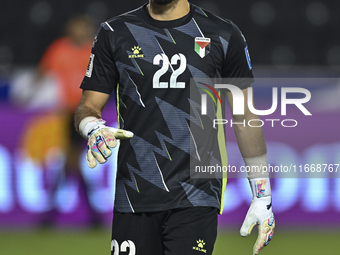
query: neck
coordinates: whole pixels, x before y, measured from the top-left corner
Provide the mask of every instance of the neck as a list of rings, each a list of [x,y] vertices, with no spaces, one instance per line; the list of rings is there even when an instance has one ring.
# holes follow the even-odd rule
[[[175,0],[172,2],[168,4],[164,5],[159,5],[153,2],[153,0],[149,0],[148,10],[151,17],[156,20],[165,21],[169,21],[178,19],[183,17],[189,13],[190,11],[190,5],[187,0]]]

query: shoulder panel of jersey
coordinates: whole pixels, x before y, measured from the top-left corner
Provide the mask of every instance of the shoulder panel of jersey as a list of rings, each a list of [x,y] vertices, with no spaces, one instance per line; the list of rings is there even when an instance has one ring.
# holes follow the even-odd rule
[[[116,89],[117,85],[120,80],[119,73],[117,69],[117,59],[119,62],[119,57],[122,53],[121,51],[128,39],[133,44],[137,44],[133,41],[133,37],[129,36],[130,33],[126,24],[137,24],[141,25],[143,22],[140,17],[140,14],[142,7],[139,8],[112,18],[102,23],[101,24],[98,30],[92,46],[92,51],[86,74],[80,87],[85,90],[91,90],[109,94]]]
[[[195,17],[201,28],[209,31],[209,27],[211,32],[218,34],[221,43],[223,47],[225,59],[221,73],[221,78],[226,78],[229,84],[233,84],[243,89],[249,87],[254,81],[254,77],[252,71],[251,62],[247,43],[245,37],[240,30],[231,20],[223,18],[201,8],[196,6],[196,12],[202,15],[196,15]],[[206,37],[210,37],[207,33]],[[200,24],[199,21],[203,21]],[[214,29],[210,28],[214,27]]]

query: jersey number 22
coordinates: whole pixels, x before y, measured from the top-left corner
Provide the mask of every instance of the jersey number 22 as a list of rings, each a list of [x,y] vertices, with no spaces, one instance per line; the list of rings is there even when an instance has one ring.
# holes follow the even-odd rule
[[[177,82],[178,75],[179,76],[185,71],[187,63],[186,57],[182,54],[180,53],[172,56],[171,60],[171,64],[170,66],[169,58],[164,54],[159,54],[154,57],[153,62],[154,65],[159,65],[161,60],[162,60],[162,67],[154,74],[153,79],[153,88],[167,88],[169,87],[169,83],[167,82],[160,82],[161,75],[162,76],[168,71],[169,65],[173,71],[173,72],[170,78],[170,83],[170,88],[185,88],[185,82]],[[172,65],[177,65],[178,61],[180,61],[179,67],[175,70],[173,69]]]

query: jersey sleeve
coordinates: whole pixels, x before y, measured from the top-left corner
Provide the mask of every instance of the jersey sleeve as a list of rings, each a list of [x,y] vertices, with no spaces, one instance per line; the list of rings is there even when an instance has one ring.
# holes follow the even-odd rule
[[[90,56],[90,60],[88,66],[85,76],[80,87],[84,90],[91,90],[108,94],[111,94],[114,89],[116,88],[118,79],[118,72],[114,61],[113,54],[114,53],[113,44],[111,43],[112,37],[112,31],[108,29],[102,24],[98,31],[93,43],[92,51]]]
[[[250,86],[254,81],[254,77],[252,71],[252,67],[249,53],[247,44],[245,38],[242,33],[236,25],[232,23],[232,29],[231,35],[229,40],[228,49],[225,62],[222,69],[222,77],[227,79],[227,83],[238,86],[240,89],[244,89]]]

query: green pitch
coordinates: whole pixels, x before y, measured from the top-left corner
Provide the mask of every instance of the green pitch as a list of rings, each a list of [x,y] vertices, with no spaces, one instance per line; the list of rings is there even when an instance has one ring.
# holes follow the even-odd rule
[[[110,254],[110,231],[106,230],[90,230],[76,231],[56,230],[22,231],[6,231],[2,230],[0,233],[0,254],[7,255],[17,255],[21,254],[30,255],[75,255],[79,254],[84,255],[106,255]],[[334,255],[339,254],[340,246],[340,231],[313,230],[313,231],[302,230],[293,232],[277,230],[271,243],[260,254],[267,255],[271,254],[280,255],[318,255],[323,254]],[[256,237],[255,233],[248,237],[243,238],[238,235],[237,230],[230,232],[220,231],[216,242],[214,255],[223,255],[252,254],[252,247],[255,241]]]
[[[269,245],[262,250],[259,254],[266,255],[272,254],[279,255],[318,255],[322,254],[333,255],[340,254],[340,230],[335,231],[317,230],[319,231],[313,230],[312,231],[306,230],[300,230],[298,226],[294,232],[288,231],[280,231],[276,229],[276,231],[272,240]],[[252,249],[257,237],[255,227],[252,234],[247,237],[242,237],[237,234],[237,231],[231,232],[220,232],[215,247],[213,255],[223,255],[252,254]]]

